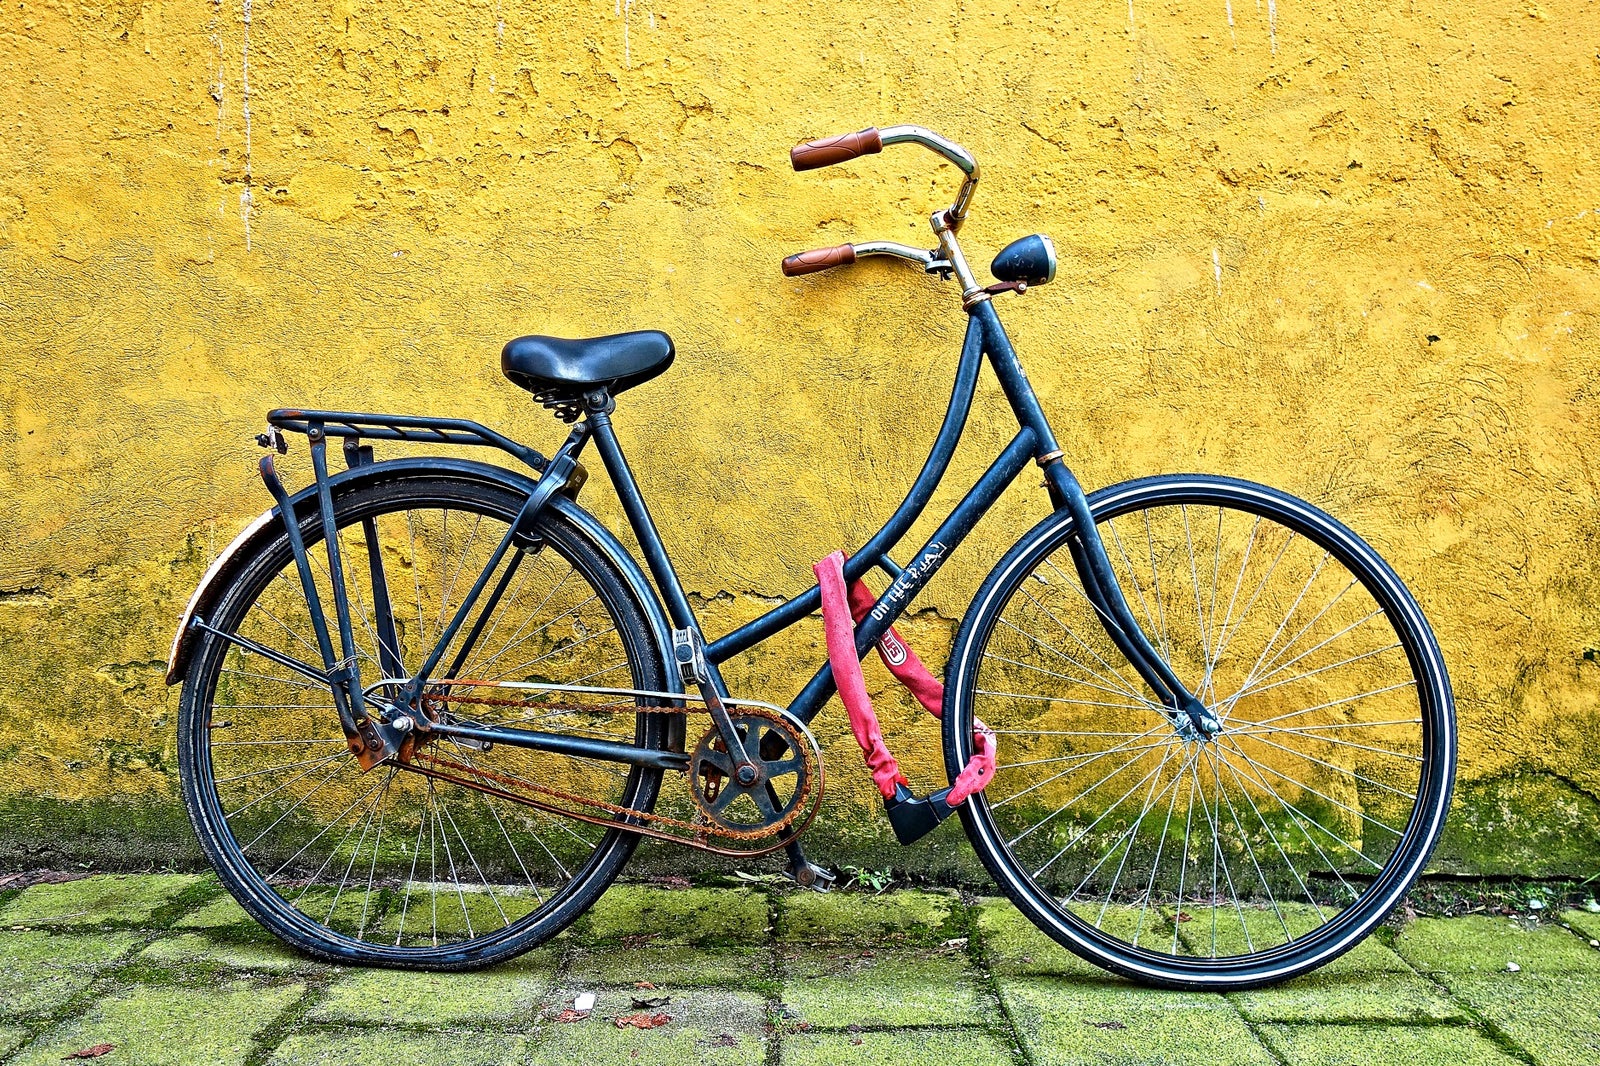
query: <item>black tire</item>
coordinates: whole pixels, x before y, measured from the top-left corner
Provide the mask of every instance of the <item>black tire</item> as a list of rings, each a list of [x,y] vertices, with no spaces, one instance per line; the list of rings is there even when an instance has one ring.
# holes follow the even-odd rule
[[[337,962],[437,970],[469,970],[514,956],[555,936],[590,906],[620,872],[639,839],[635,832],[577,822],[384,764],[363,774],[345,749],[327,689],[217,637],[201,634],[186,674],[179,719],[179,762],[184,799],[198,838],[225,887],[251,915],[283,940],[314,956]],[[372,589],[363,520],[377,532],[405,668],[412,669],[482,565],[472,565],[517,515],[527,495],[508,479],[378,466],[336,490],[334,502],[365,684],[376,681],[376,634],[366,608]],[[508,670],[518,678],[662,690],[667,676],[648,613],[615,563],[574,522],[547,506],[533,530],[542,546],[528,552],[459,677],[485,677],[537,651]],[[281,521],[242,551],[206,622],[318,664],[305,601]],[[451,757],[528,780],[568,773],[609,802],[647,812],[655,804],[662,771],[594,764],[502,745],[469,751],[452,743]],[[541,713],[540,728],[577,730],[660,749],[669,743],[664,715],[597,711]],[[320,517],[302,508],[299,526],[317,570],[326,616],[332,617]],[[478,721],[520,712],[473,706]],[[241,844],[244,835],[274,816],[271,829]],[[256,769],[256,762],[282,759],[287,766]],[[424,600],[424,575],[440,595]],[[425,838],[430,871],[419,876]]]
[[[1248,482],[1203,474],[1140,479],[1094,493],[1089,502],[1130,606],[1185,683],[1224,720],[1224,733],[1209,744],[1180,737],[1099,625],[1067,556],[1074,522],[1060,511],[1029,531],[988,575],[962,622],[947,675],[943,749],[952,778],[970,757],[975,717],[997,729],[999,770],[987,789],[960,807],[965,830],[987,869],[1015,905],[1052,939],[1087,960],[1142,983],[1178,989],[1237,990],[1278,982],[1321,966],[1354,946],[1384,920],[1419,876],[1442,830],[1454,778],[1456,736],[1450,683],[1436,641],[1417,604],[1391,568],[1353,531],[1300,499]]]

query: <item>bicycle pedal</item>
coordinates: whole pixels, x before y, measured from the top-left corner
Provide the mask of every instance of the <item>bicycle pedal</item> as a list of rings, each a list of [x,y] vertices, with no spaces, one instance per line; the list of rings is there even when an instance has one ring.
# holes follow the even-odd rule
[[[791,866],[783,873],[800,887],[821,893],[830,891],[836,880],[836,875],[829,871],[808,861],[803,861],[799,864]]]
[[[899,842],[903,845],[912,844],[929,833],[951,814],[953,809],[947,802],[950,789],[946,788],[923,798],[916,797],[906,785],[897,782],[895,796],[885,798],[885,809]]]

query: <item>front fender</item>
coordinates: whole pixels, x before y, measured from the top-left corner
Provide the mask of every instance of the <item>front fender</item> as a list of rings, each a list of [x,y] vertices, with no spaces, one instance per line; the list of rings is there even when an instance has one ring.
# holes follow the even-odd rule
[[[181,681],[193,651],[193,619],[206,617],[251,554],[251,550],[284,534],[278,507],[273,508],[255,518],[208,567],[183,613],[169,653],[166,681],[170,686]],[[394,459],[342,471],[329,477],[329,487],[336,496],[369,479],[390,479],[445,474],[508,486],[526,495],[532,492],[538,480],[512,470],[471,460],[435,456]],[[594,547],[616,564],[644,607],[664,662],[672,662],[671,628],[659,598],[636,561],[616,537],[583,508],[559,493],[546,504],[570,520]],[[312,484],[294,494],[289,502],[302,524],[315,517],[317,507],[316,486]],[[674,683],[672,692],[682,688]]]

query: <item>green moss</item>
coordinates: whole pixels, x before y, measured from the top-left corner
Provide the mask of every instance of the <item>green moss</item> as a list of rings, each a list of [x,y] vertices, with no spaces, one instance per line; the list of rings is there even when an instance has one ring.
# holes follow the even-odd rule
[[[1588,947],[1582,940],[1556,925],[1542,925],[1530,928],[1512,919],[1469,916],[1450,919],[1421,919],[1411,924],[1396,941],[1396,951],[1416,967],[1426,972],[1488,972],[1505,971],[1509,962],[1528,972],[1581,972],[1600,973],[1600,953]]]
[[[0,925],[23,925],[59,928],[85,928],[115,925],[126,926],[148,924],[158,912],[174,902],[178,896],[200,882],[194,875],[164,875],[102,875],[59,884],[40,884],[26,890],[0,913]]]
[[[243,1066],[255,1038],[304,992],[300,985],[265,988],[244,982],[216,988],[201,987],[183,988],[134,987],[100,1000],[86,1016],[48,1032],[10,1062],[10,1066],[58,1066],[65,1055],[103,1042],[115,1045],[116,1064],[132,1066]]]
[[[1354,1022],[1433,1022],[1463,1019],[1461,1008],[1441,996],[1430,982],[1412,973],[1331,973],[1321,970],[1284,984],[1229,996],[1242,1013],[1253,1021]]]
[[[1595,855],[1600,854],[1600,801],[1554,775],[1530,772],[1513,774],[1488,780],[1458,783],[1444,835],[1431,860],[1433,869],[1451,873],[1511,873],[1531,877],[1573,876],[1586,877],[1594,874]]]
[[[1600,940],[1600,914],[1577,910],[1568,910],[1561,915],[1561,921],[1570,926],[1577,933],[1585,938]]]
[[[1310,1026],[1270,1025],[1261,1027],[1261,1034],[1289,1066],[1328,1066],[1335,1063],[1403,1063],[1407,1066],[1510,1066],[1521,1061],[1511,1057],[1479,1032],[1468,1028],[1444,1026],[1385,1027],[1373,1026]]]
[[[571,1066],[575,1063],[609,1066],[613,1064],[698,1063],[707,1066],[754,1066],[766,1060],[765,1006],[763,998],[746,993],[700,988],[673,992],[670,1004],[641,1010],[632,1006],[632,990],[606,990],[600,992],[590,1018],[572,1023],[547,1022],[529,1042],[526,1066]],[[630,1026],[618,1027],[611,1019],[641,1013],[666,1013],[671,1019],[659,1027],[643,1030]]]
[[[988,1032],[968,1030],[924,1030],[850,1033],[808,1033],[786,1036],[783,1041],[783,1061],[786,1066],[881,1066],[886,1062],[900,1066],[948,1066],[957,1062],[963,1066],[1011,1066],[1016,1060],[1010,1045]]]
[[[985,899],[977,907],[977,927],[985,960],[995,972],[1011,975],[1044,975],[1092,977],[1103,976],[1104,971],[1062,947],[1039,930],[1006,899]]]
[[[554,958],[536,954],[487,971],[463,973],[436,973],[374,969],[350,971],[333,983],[309,1014],[315,1021],[408,1026],[437,1026],[473,1023],[531,1024],[545,992],[550,988],[556,966]]]
[[[873,1028],[913,1025],[952,1026],[987,1023],[996,1016],[995,1003],[982,991],[963,954],[930,955],[901,952],[880,952],[807,950],[785,959],[782,998],[788,1018],[822,1028],[842,1028],[850,1025]]]
[[[206,970],[236,970],[268,974],[310,972],[327,968],[322,964],[276,941],[261,943],[239,943],[215,940],[198,934],[191,933],[159,939],[138,955],[138,962],[156,966]]]
[[[81,935],[52,935],[42,932],[9,932],[0,938],[0,1015],[26,1015],[50,1013],[90,984],[97,973],[122,957],[139,941],[130,933],[114,933],[95,936]]]
[[[21,1045],[28,1037],[28,1031],[19,1027],[0,1026],[0,1058],[6,1055]]]
[[[1542,1066],[1594,1066],[1600,1059],[1600,976],[1592,973],[1519,973],[1446,974],[1441,978],[1450,990],[1523,1049],[1527,1049]]]
[[[255,921],[231,896],[224,895],[183,916],[173,923],[173,928],[211,930],[260,928]]]
[[[588,933],[596,940],[611,940],[629,937],[646,937],[659,944],[751,944],[765,941],[769,931],[767,896],[748,889],[668,889],[648,886],[620,885],[609,889],[588,914]]]
[[[1136,987],[1110,979],[1094,980],[1000,977],[997,983],[1009,1014],[1016,1023],[1036,1066],[1067,1066],[1073,1064],[1103,1066],[1205,1063],[1209,1066],[1276,1066],[1273,1057],[1255,1038],[1242,1018],[1223,997],[1199,993],[1176,993]]]
[[[705,950],[689,947],[614,949],[582,950],[568,960],[564,983],[573,988],[585,989],[606,986],[633,987],[635,982],[646,981],[663,988],[709,985],[743,986],[770,980],[770,961],[766,948],[743,950]]]
[[[527,1040],[523,1037],[463,1030],[429,1033],[379,1032],[356,1030],[337,1030],[290,1035],[276,1050],[269,1061],[269,1066],[392,1066],[397,1063],[426,1064],[430,1066],[496,1066],[503,1063],[523,1063],[527,1061]]]
[[[0,868],[23,869],[39,867],[68,868],[84,862],[109,870],[150,870],[153,865],[159,868],[199,871],[206,865],[183,806],[174,793],[171,798],[137,800],[109,797],[70,801],[23,795],[0,796]]]
[[[779,938],[787,942],[812,943],[937,943],[956,934],[953,923],[954,897],[946,892],[903,891],[877,896],[845,892],[817,893],[796,891],[781,898]]]

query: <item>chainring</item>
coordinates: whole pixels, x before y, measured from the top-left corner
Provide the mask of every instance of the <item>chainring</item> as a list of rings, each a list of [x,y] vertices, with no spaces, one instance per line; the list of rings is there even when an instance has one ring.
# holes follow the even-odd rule
[[[702,818],[720,829],[739,832],[772,831],[793,825],[797,834],[815,814],[822,794],[822,764],[819,746],[805,725],[787,713],[743,708],[729,713],[749,761],[741,766],[736,765],[719,730],[712,728],[700,739],[690,756],[689,779],[690,794]],[[740,782],[741,769],[749,780]]]

